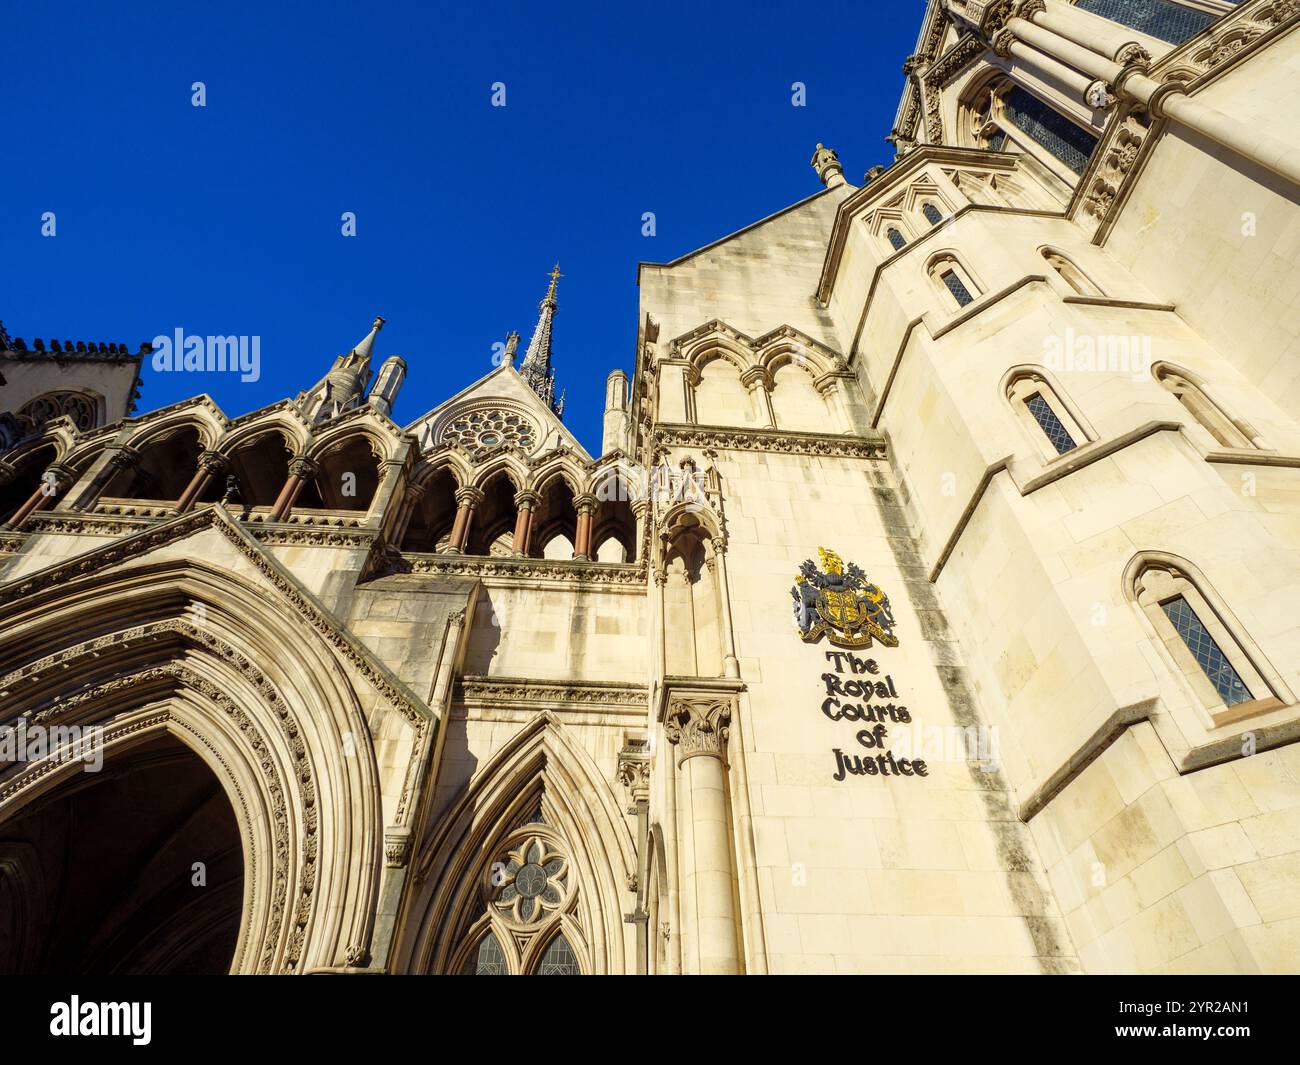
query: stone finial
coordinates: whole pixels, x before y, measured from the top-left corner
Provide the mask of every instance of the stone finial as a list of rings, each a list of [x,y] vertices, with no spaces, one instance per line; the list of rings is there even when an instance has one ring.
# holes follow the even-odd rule
[[[845,183],[842,167],[834,150],[826,147],[822,144],[818,143],[812,157],[810,165],[815,169],[820,179],[827,188],[833,188]]]

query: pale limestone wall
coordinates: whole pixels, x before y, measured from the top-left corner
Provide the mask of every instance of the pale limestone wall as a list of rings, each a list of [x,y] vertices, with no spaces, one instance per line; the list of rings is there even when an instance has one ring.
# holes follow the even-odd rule
[[[5,381],[4,392],[0,400],[0,411],[17,410],[31,400],[47,392],[64,390],[86,393],[102,403],[101,424],[107,424],[126,417],[137,370],[135,362],[111,363],[72,358],[67,360],[47,355],[43,358],[26,360],[6,359],[1,364]]]
[[[1172,126],[1158,144],[1106,243],[1107,250],[1164,299],[1176,304],[1179,314],[1231,363],[1286,411],[1300,410],[1300,287],[1296,283],[1296,261],[1300,254],[1300,214],[1295,189],[1269,173],[1236,158],[1210,142]],[[1195,99],[1247,124],[1255,123],[1300,148],[1293,121],[1295,86],[1300,75],[1300,35],[1293,31],[1198,93]]]
[[[1154,728],[1144,723],[1125,733],[1030,823],[1083,965],[1088,972],[1194,972],[1295,973],[1300,955],[1300,852],[1300,747],[1292,745],[1182,776],[1175,772]]]
[[[552,680],[643,682],[648,668],[647,631],[644,587],[613,591],[593,587],[571,588],[558,584],[534,586],[518,581],[485,579],[472,621],[463,672],[467,674]]]
[[[830,644],[804,645],[790,619],[790,592],[799,564],[824,545],[862,566],[891,596],[901,646],[860,652],[893,679],[919,730],[978,721],[952,646],[942,634],[942,615],[910,598],[908,581],[915,577],[888,521],[902,519],[901,510],[877,504],[891,492],[889,473],[864,461],[724,451],[718,461],[726,491],[733,615],[742,676],[748,688],[739,725],[745,751],[733,754],[732,787],[738,786],[737,758],[744,757],[762,913],[745,916],[761,922],[772,972],[1058,971],[1073,967],[1071,949],[1025,828],[1016,822],[1006,784],[997,776],[973,775],[964,760],[933,759],[928,778],[851,777],[835,782],[835,747],[851,755],[869,753],[854,738],[865,725],[827,719],[822,710]],[[740,828],[736,847],[744,861],[748,833]]]
[[[758,336],[779,325],[789,324],[818,341],[836,346],[833,329],[813,299],[836,206],[851,189],[844,186],[821,194],[767,220],[718,245],[697,252],[672,265],[642,264],[639,282],[642,306],[660,322],[660,346],[716,317],[749,336]]]

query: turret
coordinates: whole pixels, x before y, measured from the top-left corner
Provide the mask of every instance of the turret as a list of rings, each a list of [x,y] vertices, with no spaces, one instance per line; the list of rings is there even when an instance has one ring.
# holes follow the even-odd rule
[[[602,454],[606,455],[617,450],[628,451],[629,412],[628,407],[628,377],[622,369],[615,369],[607,378],[602,444]]]
[[[368,398],[369,404],[380,413],[391,418],[392,407],[405,379],[407,371],[407,364],[400,356],[394,355],[386,359],[379,370]]]

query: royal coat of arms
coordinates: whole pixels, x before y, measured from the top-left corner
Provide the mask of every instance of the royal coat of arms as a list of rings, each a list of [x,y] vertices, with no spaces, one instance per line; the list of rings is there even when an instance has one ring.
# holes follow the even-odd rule
[[[848,648],[870,647],[873,637],[886,647],[898,646],[898,639],[892,632],[894,622],[889,601],[882,589],[870,582],[860,567],[850,562],[846,567],[834,551],[818,548],[822,570],[809,559],[803,563],[792,590],[795,623],[803,640],[812,644],[825,635],[833,645]]]

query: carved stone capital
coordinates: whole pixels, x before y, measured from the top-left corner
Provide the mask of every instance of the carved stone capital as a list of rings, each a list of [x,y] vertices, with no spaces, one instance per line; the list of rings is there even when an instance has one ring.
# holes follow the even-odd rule
[[[536,508],[540,502],[540,497],[538,493],[530,490],[524,489],[516,493],[514,500],[516,507],[521,510],[531,510]]]
[[[315,476],[318,471],[318,466],[312,459],[300,455],[291,459],[288,465],[289,474],[302,480],[307,480]]]
[[[1002,29],[993,36],[990,42],[990,47],[1000,57],[1006,58],[1010,57],[1012,46],[1020,40],[1012,30]]]
[[[403,828],[393,828],[386,831],[384,837],[385,864],[390,868],[400,868],[405,866],[409,859],[411,848],[411,834],[409,829]]]
[[[668,741],[680,748],[682,760],[697,756],[711,756],[725,760],[726,745],[732,713],[730,701],[708,698],[675,698],[671,700],[665,724]]]
[[[651,763],[644,749],[635,750],[626,749],[620,753],[617,771],[619,781],[627,791],[632,804],[648,803],[650,794]]]
[[[466,506],[475,507],[483,501],[484,497],[484,492],[479,488],[472,486],[466,486],[456,490],[455,497],[458,506]]]
[[[139,451],[129,446],[123,446],[112,451],[109,457],[109,466],[115,470],[124,470],[131,469],[138,465],[141,455]]]
[[[580,515],[584,513],[594,513],[598,505],[598,501],[595,496],[588,493],[579,496],[574,502],[575,511]]]
[[[769,391],[773,388],[771,376],[766,368],[760,365],[753,365],[744,370],[740,376],[741,383],[751,392],[760,386]]]
[[[202,451],[198,459],[198,466],[214,475],[219,475],[225,472],[229,465],[229,459],[226,455],[210,449]]]

